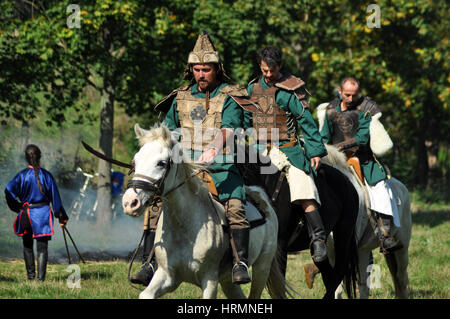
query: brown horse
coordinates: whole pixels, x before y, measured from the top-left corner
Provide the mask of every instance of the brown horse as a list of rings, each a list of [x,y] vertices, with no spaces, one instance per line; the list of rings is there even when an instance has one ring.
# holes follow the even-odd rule
[[[335,263],[333,268],[328,259],[315,264],[320,270],[326,290],[324,298],[329,299],[334,298],[335,290],[344,279],[346,292],[350,298],[355,297],[356,284],[358,269],[358,255],[355,234],[355,227],[359,206],[359,199],[358,194],[349,179],[338,170],[323,163],[319,168],[315,180],[322,204],[319,209],[327,234],[333,231]],[[272,203],[278,218],[278,256],[284,276],[286,272],[287,253],[301,251],[309,248],[311,239],[304,221],[304,213],[302,206],[291,204],[289,186],[285,176],[286,172],[277,170],[274,174],[261,174],[261,167],[270,166],[270,159],[259,154],[257,163],[250,163],[249,158],[255,159],[255,155],[249,156],[249,147],[245,149],[246,163],[238,165],[247,185],[258,185],[264,188],[268,195],[272,197]]]

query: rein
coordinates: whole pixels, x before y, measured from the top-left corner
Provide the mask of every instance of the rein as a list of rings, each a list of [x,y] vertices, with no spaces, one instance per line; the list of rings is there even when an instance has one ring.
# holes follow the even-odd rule
[[[150,204],[153,204],[160,200],[160,196],[162,192],[161,188],[167,176],[169,170],[171,166],[171,161],[167,166],[162,178],[158,180],[142,174],[134,174],[133,178],[136,177],[140,178],[145,179],[145,181],[139,180],[130,180],[127,184],[127,189],[132,187],[137,194],[136,189],[140,189],[154,192]],[[139,249],[145,236],[145,229],[137,246],[132,256],[128,270],[128,280],[132,288],[137,290],[141,290],[140,288],[136,287],[132,284],[130,280],[130,276],[133,264],[136,257]],[[205,170],[201,170],[192,173],[187,178],[164,194],[167,195],[184,185],[188,180]],[[146,261],[146,262],[150,262],[151,258],[154,253],[155,246],[153,246],[151,251]],[[211,203],[214,209],[214,206],[211,201]],[[159,186],[155,186],[156,183]]]

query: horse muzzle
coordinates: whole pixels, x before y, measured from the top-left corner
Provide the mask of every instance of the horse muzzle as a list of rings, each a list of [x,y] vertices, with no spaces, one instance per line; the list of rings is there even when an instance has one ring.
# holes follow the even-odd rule
[[[122,201],[122,206],[125,214],[129,215],[133,217],[137,217],[141,216],[144,210],[143,207],[144,206],[141,199],[139,198],[138,193],[134,192],[133,189],[128,189],[123,196]]]

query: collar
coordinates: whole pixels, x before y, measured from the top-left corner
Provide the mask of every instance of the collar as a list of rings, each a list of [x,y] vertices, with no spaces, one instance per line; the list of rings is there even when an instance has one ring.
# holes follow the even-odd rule
[[[191,94],[196,97],[199,98],[205,98],[207,93],[199,91],[197,82],[192,86],[191,90]],[[228,84],[226,83],[220,83],[214,90],[210,91],[210,98],[212,98],[216,96],[220,93],[220,89],[226,86]]]

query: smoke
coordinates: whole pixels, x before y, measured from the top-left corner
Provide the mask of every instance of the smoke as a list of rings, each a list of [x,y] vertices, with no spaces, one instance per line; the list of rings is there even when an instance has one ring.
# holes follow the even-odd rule
[[[35,144],[40,148],[42,153],[41,166],[51,172],[55,179],[60,193],[63,205],[69,217],[67,228],[72,236],[78,249],[85,260],[111,260],[117,258],[128,258],[138,244],[142,233],[143,217],[134,218],[124,214],[121,205],[121,197],[115,197],[115,215],[109,228],[100,228],[96,222],[96,216],[88,216],[87,212],[92,210],[96,197],[96,192],[93,187],[95,180],[90,185],[83,200],[83,206],[79,220],[75,219],[70,210],[72,204],[80,194],[80,189],[84,181],[84,177],[76,172],[76,167],[81,166],[85,170],[91,173],[96,169],[98,161],[95,157],[86,154],[80,143],[82,139],[89,141],[89,137],[83,136],[87,130],[78,128],[61,130],[49,137],[48,131],[43,134],[35,127],[22,128],[10,126],[6,129],[0,130],[0,185],[3,191],[9,181],[21,170],[28,166],[24,158],[24,150],[27,144]],[[22,257],[22,240],[14,234],[12,226],[16,215],[9,210],[3,194],[0,199],[0,234],[0,257]],[[67,263],[67,255],[62,230],[56,218],[53,224],[54,235],[49,243],[49,262]],[[77,254],[69,237],[66,237],[72,260],[78,260]]]

